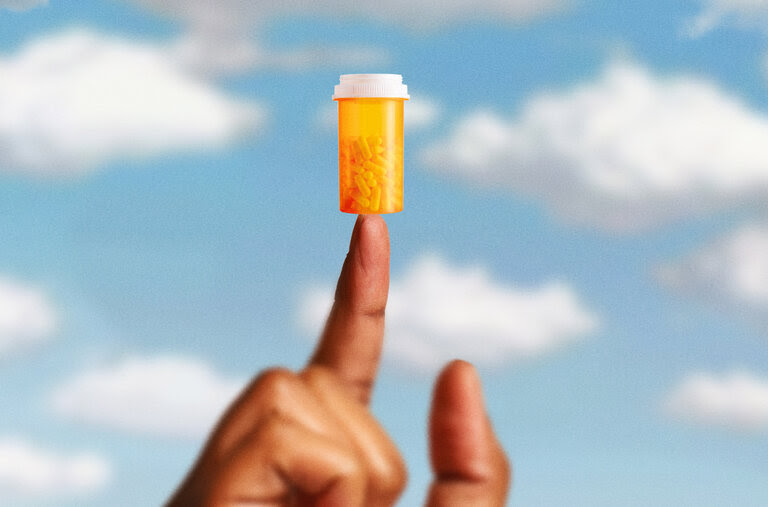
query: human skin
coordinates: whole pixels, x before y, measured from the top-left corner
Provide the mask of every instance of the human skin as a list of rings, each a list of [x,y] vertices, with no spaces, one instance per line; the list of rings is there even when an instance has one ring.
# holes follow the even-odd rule
[[[317,348],[304,369],[295,373],[278,367],[261,372],[224,414],[185,480],[168,502],[166,507],[227,506],[279,506],[310,505],[342,507],[394,505],[406,485],[406,466],[393,442],[369,411],[368,406],[381,355],[389,280],[389,238],[385,221],[377,215],[360,215],[354,227],[349,248],[337,285],[335,301]],[[444,368],[436,380],[429,421],[430,455],[434,476],[425,504],[433,507],[504,506],[511,480],[511,467],[493,430],[485,408],[480,380],[472,364],[454,360]]]

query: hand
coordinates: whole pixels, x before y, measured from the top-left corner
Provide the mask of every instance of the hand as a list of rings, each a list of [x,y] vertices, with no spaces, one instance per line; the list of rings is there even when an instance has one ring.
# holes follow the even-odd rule
[[[384,318],[389,282],[389,240],[385,222],[379,216],[361,215],[357,220],[337,287],[335,301],[317,349],[305,369],[297,373],[273,368],[260,374],[230,407],[217,426],[191,472],[167,506],[274,505],[382,506],[394,504],[406,484],[406,468],[395,446],[367,409],[378,367],[384,332]],[[510,467],[485,412],[480,381],[471,364],[456,360],[444,369],[436,383],[430,419],[430,453],[435,476],[427,501],[429,506],[503,506],[510,481]]]

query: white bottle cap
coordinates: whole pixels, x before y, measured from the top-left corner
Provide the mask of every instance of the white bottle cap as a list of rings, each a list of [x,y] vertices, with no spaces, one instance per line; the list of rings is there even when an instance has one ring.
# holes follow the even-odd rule
[[[347,74],[340,76],[340,83],[334,87],[334,92],[333,99],[352,98],[395,98],[410,99],[407,90],[407,86],[402,83],[402,75],[396,74]]]

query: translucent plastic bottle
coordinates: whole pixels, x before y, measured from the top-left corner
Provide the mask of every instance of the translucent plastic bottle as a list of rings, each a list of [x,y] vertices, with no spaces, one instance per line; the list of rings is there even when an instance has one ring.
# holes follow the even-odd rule
[[[340,76],[340,84],[335,86],[333,99],[338,102],[339,120],[339,166],[340,208],[342,212],[361,214],[372,213],[395,213],[403,210],[403,117],[404,101],[408,99],[407,86],[402,83],[402,76],[394,74],[349,74]]]

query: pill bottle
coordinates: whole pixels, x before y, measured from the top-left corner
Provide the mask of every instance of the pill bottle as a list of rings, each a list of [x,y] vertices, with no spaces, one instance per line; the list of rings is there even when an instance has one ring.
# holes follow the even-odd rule
[[[378,213],[395,213],[403,210],[403,119],[404,101],[409,99],[406,86],[402,82],[402,76],[395,74],[349,74],[340,76],[340,84],[335,86],[333,98],[338,104],[339,168],[340,211],[359,214]]]

